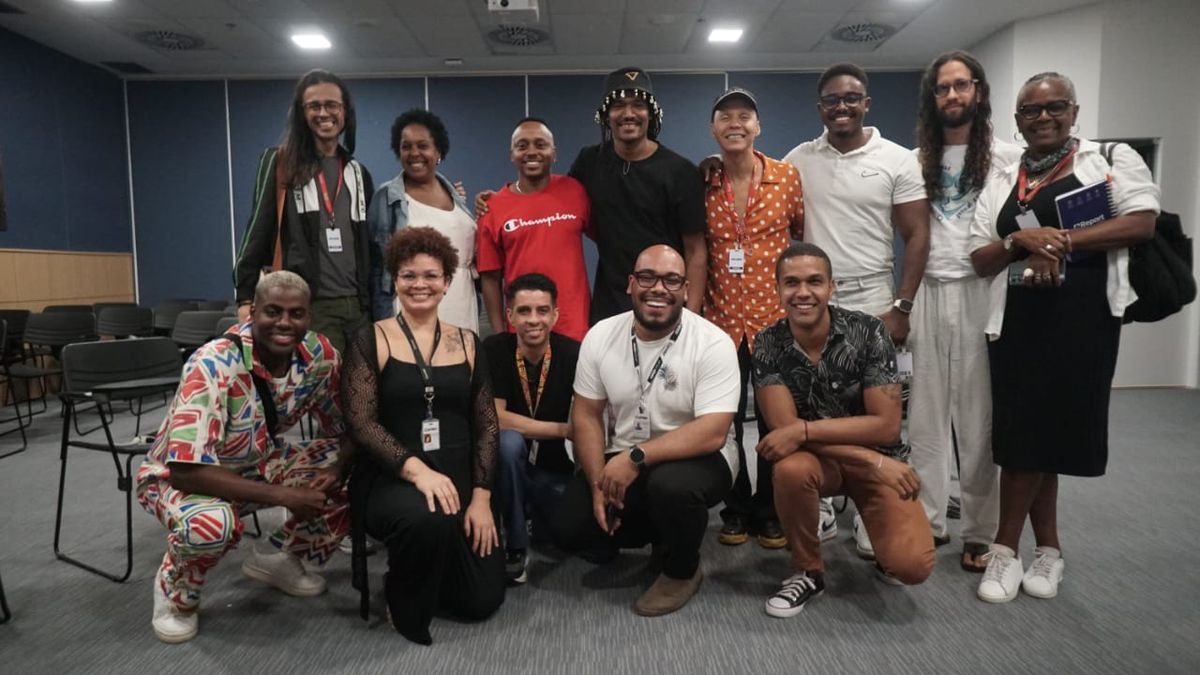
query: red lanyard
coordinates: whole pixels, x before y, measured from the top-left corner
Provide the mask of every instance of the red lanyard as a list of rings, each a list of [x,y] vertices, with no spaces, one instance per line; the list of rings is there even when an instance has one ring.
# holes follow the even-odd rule
[[[339,158],[338,181],[334,195],[331,197],[328,190],[327,184],[323,170],[318,170],[317,176],[322,198],[329,218],[329,224],[330,228],[336,227],[335,205],[335,201],[341,191],[344,181],[344,161]]]
[[[1064,158],[1057,163],[1051,173],[1038,183],[1034,189],[1027,194],[1028,182],[1027,170],[1024,164],[1021,165],[1018,177],[1018,185],[1017,200],[1023,211],[1040,190],[1046,185],[1050,183],[1074,156],[1076,148],[1072,148]]]
[[[738,217],[736,210],[732,185],[727,176],[723,175],[722,181],[726,203],[734,218],[737,240],[739,244],[746,235],[745,216]],[[751,211],[756,200],[757,191],[761,177],[759,175],[759,160],[755,155],[750,184],[748,188],[747,201],[744,213],[748,216]]]
[[[516,351],[516,363],[521,382],[522,390],[530,418],[535,417],[537,408],[540,404],[551,363],[552,350],[548,342],[542,363],[537,390],[537,406],[532,401],[527,371],[525,367],[525,360],[521,353],[519,346]]]

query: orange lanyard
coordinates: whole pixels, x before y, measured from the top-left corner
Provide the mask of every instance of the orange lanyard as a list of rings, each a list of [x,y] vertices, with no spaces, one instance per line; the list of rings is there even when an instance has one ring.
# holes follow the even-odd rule
[[[738,216],[736,211],[735,200],[731,183],[726,176],[721,177],[727,206],[734,217],[738,245],[745,238],[746,230],[746,218],[750,213],[755,203],[757,191],[761,180],[759,173],[760,163],[755,155],[751,179],[748,189],[747,202],[744,216]]]
[[[344,181],[344,161],[339,159],[338,181],[333,196],[330,196],[323,170],[318,170],[317,177],[323,201],[329,217],[329,223],[331,228],[336,227],[335,202],[342,189]]]
[[[1019,171],[1017,201],[1023,212],[1031,201],[1042,188],[1053,180],[1073,157],[1075,153],[1075,148],[1072,148],[1065,157],[1056,164],[1054,168],[1048,176],[1036,184],[1032,191],[1027,193],[1028,183],[1027,170],[1023,163]]]
[[[525,360],[520,351],[519,345],[516,351],[516,362],[525,401],[531,418],[535,417],[537,409],[541,402],[552,359],[552,350],[548,341],[546,352],[542,362],[537,389],[537,402],[536,406],[531,398],[528,375],[525,365]]]

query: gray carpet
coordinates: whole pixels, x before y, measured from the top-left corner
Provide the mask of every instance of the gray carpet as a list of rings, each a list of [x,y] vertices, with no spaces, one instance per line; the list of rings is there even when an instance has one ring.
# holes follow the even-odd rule
[[[1008,605],[988,606],[973,596],[978,577],[958,569],[959,541],[938,550],[938,569],[928,583],[912,588],[895,588],[876,581],[870,565],[854,556],[849,514],[842,514],[839,538],[824,547],[829,567],[826,593],[793,620],[766,617],[762,602],[789,571],[785,554],[749,544],[733,549],[716,544],[716,513],[703,554],[704,583],[697,598],[675,615],[650,620],[633,615],[631,604],[652,579],[645,569],[649,550],[624,553],[614,564],[598,567],[546,551],[535,552],[528,585],[511,590],[501,611],[482,625],[437,618],[432,648],[409,644],[374,617],[370,623],[359,620],[346,557],[336,557],[326,570],[331,592],[314,599],[290,598],[239,575],[248,540],[210,575],[204,594],[199,637],[183,646],[162,645],[150,632],[151,581],[162,554],[164,530],[135,504],[134,577],[125,584],[111,583],[56,560],[51,549],[61,421],[52,413],[38,417],[28,452],[0,461],[0,571],[15,618],[0,628],[0,673],[244,672],[451,673],[541,672],[768,673],[884,672],[889,673],[1136,673],[1200,673],[1200,585],[1193,556],[1198,552],[1200,391],[1115,391],[1111,418],[1112,458],[1106,478],[1063,480],[1059,514],[1067,566],[1059,597],[1050,601],[1021,596]],[[66,532],[68,549],[116,566],[121,562],[122,511],[109,456],[72,450]],[[372,581],[378,594],[384,560],[371,558]],[[0,453],[14,441],[0,437]],[[128,415],[118,425],[131,433]]]

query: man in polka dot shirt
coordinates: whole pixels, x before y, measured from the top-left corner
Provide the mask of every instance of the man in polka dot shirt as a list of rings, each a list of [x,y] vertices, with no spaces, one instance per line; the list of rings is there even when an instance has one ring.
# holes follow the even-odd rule
[[[770,463],[758,458],[756,472],[750,468],[742,446],[751,351],[756,333],[783,317],[783,312],[775,298],[773,274],[776,257],[795,239],[802,238],[804,209],[799,172],[792,165],[767,157],[753,147],[760,130],[757,102],[750,91],[734,87],[725,92],[714,102],[710,129],[720,149],[722,169],[717,178],[706,185],[707,278],[704,316],[726,332],[737,346],[740,370],[740,398],[734,428],[742,466],[721,513],[724,525],[718,538],[722,544],[739,545],[747,541],[751,530],[757,534],[760,545],[767,548],[783,548],[787,542],[775,513]]]

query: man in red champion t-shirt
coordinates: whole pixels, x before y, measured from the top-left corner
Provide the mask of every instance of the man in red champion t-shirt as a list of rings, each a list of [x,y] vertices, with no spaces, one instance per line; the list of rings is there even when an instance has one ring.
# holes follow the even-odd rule
[[[572,177],[550,174],[556,155],[552,133],[544,121],[536,118],[525,118],[519,122],[513,134],[510,156],[519,177],[488,200],[488,211],[479,218],[477,234],[477,266],[481,276],[484,303],[493,331],[511,330],[504,316],[502,279],[505,285],[522,274],[539,272],[553,279],[558,288],[559,319],[555,331],[579,341],[587,331],[590,296],[582,245],[582,235],[593,236],[590,226],[590,206],[584,187]]]

